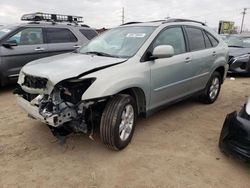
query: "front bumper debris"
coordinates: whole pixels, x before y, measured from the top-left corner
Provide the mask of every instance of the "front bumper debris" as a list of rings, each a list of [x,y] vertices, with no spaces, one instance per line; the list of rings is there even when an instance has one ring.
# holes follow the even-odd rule
[[[249,59],[239,59],[236,57],[231,57],[229,61],[229,66],[230,64],[228,72],[231,73],[245,74],[249,74],[250,72],[250,63]]]
[[[68,116],[72,117],[72,113],[71,115],[69,111],[67,114],[52,114],[49,116],[42,116],[40,112],[39,113],[39,108],[36,103],[32,103],[32,101],[30,102],[26,100],[22,97],[17,95],[17,102],[23,110],[25,110],[28,114],[28,116],[32,118],[40,121],[53,127],[58,127],[63,124],[67,122],[72,120],[71,118],[67,118],[67,116]]]
[[[225,153],[233,155],[245,161],[250,162],[250,113],[249,115],[250,98],[249,101],[247,105],[246,104],[237,116],[237,112],[233,112],[227,115],[220,135],[219,146],[221,150]]]

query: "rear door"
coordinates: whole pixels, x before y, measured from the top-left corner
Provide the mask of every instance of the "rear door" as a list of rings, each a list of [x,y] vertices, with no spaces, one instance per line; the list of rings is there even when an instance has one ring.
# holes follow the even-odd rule
[[[45,32],[46,36],[45,41],[48,45],[48,50],[50,54],[50,55],[54,55],[62,53],[72,52],[73,51],[79,47],[78,40],[76,36],[74,34],[69,28],[65,28],[59,27],[58,28],[52,27],[47,27],[49,28],[45,28]]]
[[[211,68],[215,60],[215,58],[216,52],[215,52],[209,39],[205,33],[204,32],[202,28],[191,26],[186,26],[185,28],[188,40],[189,45],[189,49],[192,55],[192,64],[191,62],[192,70],[192,84],[190,85],[190,89],[193,93],[194,92],[204,89],[209,78],[210,74]]]
[[[12,48],[7,48],[3,46],[0,47],[2,62],[4,69],[5,70],[3,74],[5,74],[4,76],[11,78],[13,77],[17,77],[20,70],[25,64],[29,62],[40,58],[48,56],[47,51],[48,47],[47,46],[44,42],[44,35],[43,28],[41,27],[26,27],[20,29],[4,41],[3,42],[16,40],[15,41],[17,42],[17,46],[11,47]]]

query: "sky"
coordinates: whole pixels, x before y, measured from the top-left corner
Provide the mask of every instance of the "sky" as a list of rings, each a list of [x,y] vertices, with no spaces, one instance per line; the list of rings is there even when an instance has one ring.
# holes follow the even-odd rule
[[[206,22],[208,26],[214,28],[218,27],[219,20],[234,21],[237,26],[240,26],[242,17],[243,8],[248,8],[245,20],[244,28],[250,29],[250,0],[70,0],[72,1],[66,0],[0,0],[0,24],[19,23],[22,14],[36,12],[42,12],[64,14],[83,16],[85,24],[92,26],[90,27],[99,28],[105,27],[107,28],[114,27],[121,24],[122,16],[122,6],[125,10],[125,22],[136,21],[149,21],[169,18],[177,18],[194,19],[200,21]]]

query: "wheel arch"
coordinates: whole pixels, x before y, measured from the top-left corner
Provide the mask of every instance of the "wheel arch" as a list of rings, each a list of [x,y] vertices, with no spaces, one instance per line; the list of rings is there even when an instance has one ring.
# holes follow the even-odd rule
[[[216,68],[213,72],[218,72],[221,76],[221,80],[223,84],[224,81],[225,71],[225,67],[224,66],[220,66]]]
[[[138,115],[142,115],[144,118],[146,115],[146,97],[144,92],[143,89],[142,89],[138,87],[133,87],[125,89],[124,89],[116,94],[127,94],[133,97],[136,102],[137,109]]]

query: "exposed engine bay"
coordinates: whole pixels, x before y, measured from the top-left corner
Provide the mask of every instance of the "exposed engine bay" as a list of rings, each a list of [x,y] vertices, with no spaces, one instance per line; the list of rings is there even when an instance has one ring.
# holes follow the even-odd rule
[[[54,135],[55,136],[60,139],[61,142],[65,142],[65,137],[72,132],[78,133],[93,134],[95,125],[99,123],[101,116],[102,110],[105,106],[106,99],[98,99],[90,101],[82,101],[81,98],[83,94],[94,81],[94,78],[90,78],[82,80],[77,79],[65,80],[59,83],[54,87],[53,91],[49,94],[31,94],[24,91],[21,87],[17,88],[14,92],[17,96],[17,100],[20,106],[27,112],[29,117],[39,120],[48,125]],[[40,78],[36,80],[28,78],[30,79],[25,79],[24,86],[31,87],[35,89],[39,88],[40,89],[47,86],[42,79],[42,84]]]

